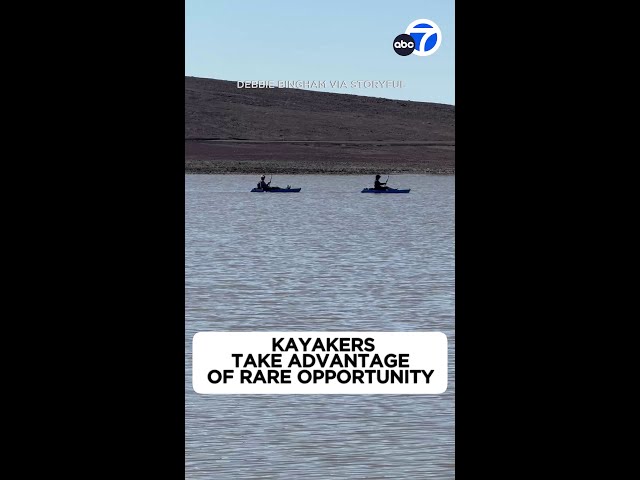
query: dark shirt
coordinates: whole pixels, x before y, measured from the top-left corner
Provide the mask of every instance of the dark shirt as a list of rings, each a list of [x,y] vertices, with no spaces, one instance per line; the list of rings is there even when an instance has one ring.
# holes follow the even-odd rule
[[[382,186],[387,184],[379,181],[380,180],[375,180],[374,187],[374,189],[381,189],[385,188]]]
[[[264,189],[268,189],[269,187],[270,182],[268,183],[263,180],[261,180],[259,184],[259,188]]]

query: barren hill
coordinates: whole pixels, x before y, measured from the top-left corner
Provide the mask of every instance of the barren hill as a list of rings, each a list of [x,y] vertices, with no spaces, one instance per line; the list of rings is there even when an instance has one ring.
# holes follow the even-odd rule
[[[455,107],[450,105],[384,99],[380,98],[294,89],[239,89],[236,82],[190,77],[185,77],[185,173],[354,173],[368,174],[377,172],[402,173],[455,173]]]

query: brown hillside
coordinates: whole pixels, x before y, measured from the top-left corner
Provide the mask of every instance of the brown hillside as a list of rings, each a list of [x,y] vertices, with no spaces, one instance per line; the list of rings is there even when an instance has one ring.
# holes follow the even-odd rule
[[[455,107],[450,105],[406,101],[293,89],[238,89],[235,82],[189,77],[185,77],[185,173],[371,173],[379,171],[398,173],[453,173],[455,169]]]

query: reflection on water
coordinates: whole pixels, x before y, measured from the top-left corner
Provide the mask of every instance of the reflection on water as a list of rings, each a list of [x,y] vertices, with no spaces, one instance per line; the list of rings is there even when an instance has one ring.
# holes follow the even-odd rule
[[[249,193],[260,176],[186,175],[185,288],[186,301],[185,374],[186,428],[186,479],[302,478],[391,478],[395,479],[454,478],[454,393],[455,389],[454,274],[454,176],[400,175],[390,177],[389,186],[412,189],[410,194],[379,195],[358,193],[373,181],[371,177],[306,175],[274,177],[273,185],[302,187],[302,192],[286,194]],[[443,331],[449,339],[449,384],[445,394],[429,396],[375,395],[265,395],[207,396],[195,394],[191,386],[191,339],[197,331]]]

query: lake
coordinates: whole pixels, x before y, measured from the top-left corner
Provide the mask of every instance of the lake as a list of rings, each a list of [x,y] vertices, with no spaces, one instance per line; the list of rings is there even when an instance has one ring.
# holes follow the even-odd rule
[[[185,398],[186,420],[185,457],[187,479],[334,478],[451,479],[455,477],[454,419],[455,377],[455,176],[428,175],[391,175],[388,186],[412,189],[410,194],[361,194],[362,187],[373,187],[373,176],[286,175],[274,177],[272,185],[302,187],[301,193],[249,193],[259,180],[259,175],[185,175],[185,319],[186,325]],[[442,331],[449,340],[449,376],[447,392],[440,395],[198,395],[191,386],[191,340],[197,331]]]

